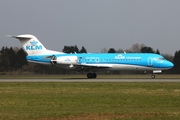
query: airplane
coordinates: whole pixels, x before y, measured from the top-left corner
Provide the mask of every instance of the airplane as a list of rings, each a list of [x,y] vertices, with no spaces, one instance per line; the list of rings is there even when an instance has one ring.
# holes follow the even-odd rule
[[[42,64],[55,66],[67,69],[69,69],[77,71],[83,71],[87,72],[87,78],[96,78],[97,76],[96,72],[101,71],[118,71],[131,70],[152,71],[151,79],[155,79],[155,73],[161,73],[163,69],[164,70],[171,69],[174,65],[173,63],[167,60],[162,56],[158,54],[150,53],[73,53],[75,54],[69,53],[69,54],[61,52],[46,49],[40,41],[33,35],[27,34],[22,34],[24,35],[19,35],[15,36],[9,35],[9,37],[12,37],[20,40],[24,50],[27,54],[26,58],[28,62],[30,62]]]

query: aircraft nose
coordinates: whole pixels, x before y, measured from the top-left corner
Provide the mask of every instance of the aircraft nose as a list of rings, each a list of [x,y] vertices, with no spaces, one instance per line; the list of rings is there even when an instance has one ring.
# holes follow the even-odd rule
[[[167,67],[170,68],[174,67],[174,64],[172,62],[168,61],[167,62]]]

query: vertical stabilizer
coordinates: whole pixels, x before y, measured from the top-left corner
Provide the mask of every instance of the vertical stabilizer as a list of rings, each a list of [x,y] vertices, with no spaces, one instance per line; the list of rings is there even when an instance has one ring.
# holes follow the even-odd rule
[[[21,35],[13,36],[9,36],[11,37],[19,39],[19,40],[23,46],[23,48],[27,53],[28,55],[32,55],[47,54],[48,52],[48,51],[43,45],[35,36],[26,34],[27,35]]]

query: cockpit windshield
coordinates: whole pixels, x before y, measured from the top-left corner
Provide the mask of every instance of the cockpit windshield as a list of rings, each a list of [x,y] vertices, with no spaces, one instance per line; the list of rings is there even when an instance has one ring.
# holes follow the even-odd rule
[[[157,58],[157,60],[167,60],[164,58]]]

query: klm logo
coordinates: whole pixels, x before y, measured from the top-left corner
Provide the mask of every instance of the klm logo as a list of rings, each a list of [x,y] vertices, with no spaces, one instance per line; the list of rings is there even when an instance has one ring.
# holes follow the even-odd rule
[[[65,62],[70,62],[71,61],[68,57],[67,59],[66,57]]]
[[[36,41],[34,40],[29,43],[31,44],[26,46],[26,50],[42,50],[42,45],[38,45],[38,41]]]
[[[124,56],[120,54],[116,56],[115,55],[115,59],[125,59],[125,56]]]

